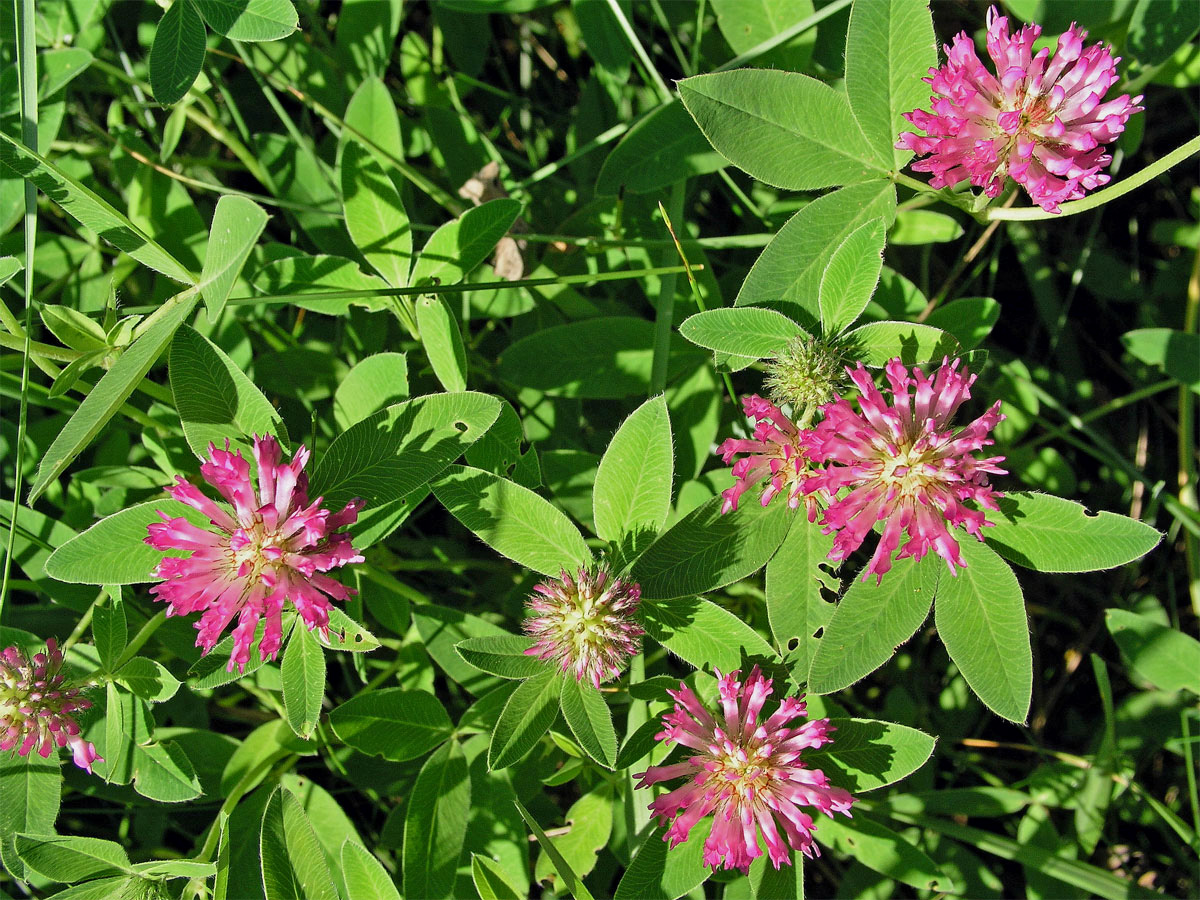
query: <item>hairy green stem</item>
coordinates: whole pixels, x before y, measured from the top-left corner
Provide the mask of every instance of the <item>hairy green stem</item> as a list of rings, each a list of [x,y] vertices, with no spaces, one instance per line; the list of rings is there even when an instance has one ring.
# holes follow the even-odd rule
[[[1178,390],[1178,446],[1179,466],[1178,479],[1180,503],[1194,512],[1200,512],[1200,504],[1197,497],[1197,473],[1194,430],[1195,424],[1196,400],[1189,386],[1181,384]],[[1183,533],[1189,592],[1193,612],[1200,620],[1200,539],[1193,533]],[[1191,274],[1188,282],[1183,327],[1184,334],[1195,334],[1200,316],[1200,248],[1195,255]]]
[[[1094,193],[1080,200],[1068,202],[1061,205],[1059,213],[1050,213],[1038,207],[1008,209],[988,208],[983,215],[986,220],[1028,221],[1046,219],[1056,219],[1089,211],[1136,189],[1200,151],[1200,137],[1199,135],[1148,166],[1119,182]]]

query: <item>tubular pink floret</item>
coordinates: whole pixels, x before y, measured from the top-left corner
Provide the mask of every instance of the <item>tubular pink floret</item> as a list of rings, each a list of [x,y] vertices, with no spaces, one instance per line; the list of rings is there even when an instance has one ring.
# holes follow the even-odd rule
[[[257,471],[257,490],[251,478],[249,462],[238,452],[209,445],[209,459],[199,467],[204,478],[229,504],[228,508],[206,497],[200,489],[180,477],[169,493],[209,518],[210,527],[204,528],[159,512],[164,521],[149,525],[146,543],[160,550],[192,551],[188,557],[165,557],[154,570],[162,580],[150,592],[168,604],[168,616],[200,612],[196,645],[209,652],[236,617],[229,668],[244,671],[260,621],[264,628],[257,652],[264,661],[277,656],[282,640],[282,613],[289,600],[307,628],[327,631],[331,600],[347,600],[354,592],[322,573],[364,560],[341,529],[354,523],[364,503],[356,498],[335,514],[321,508],[321,497],[309,503],[304,467],[310,456],[302,445],[288,463],[281,463],[282,449],[274,437],[255,435],[253,453]]]
[[[962,505],[968,500],[985,510],[997,510],[996,498],[1002,496],[991,488],[987,475],[1007,473],[998,466],[1004,457],[978,458],[972,454],[994,442],[986,436],[1003,418],[998,403],[965,427],[955,431],[949,423],[958,409],[968,399],[975,376],[946,359],[930,379],[917,367],[910,372],[897,358],[885,366],[890,403],[861,364],[849,375],[860,392],[857,411],[842,397],[824,407],[825,418],[808,434],[808,454],[817,465],[804,490],[821,493],[828,504],[821,522],[824,533],[836,535],[829,559],[843,560],[859,547],[878,521],[884,523],[882,535],[863,578],[875,574],[878,581],[891,567],[893,557],[921,559],[930,549],[946,561],[952,574],[966,565],[949,528],[960,527],[982,541],[981,527],[990,525],[982,511]]]
[[[46,651],[29,656],[15,646],[6,647],[0,654],[0,751],[14,750],[22,757],[34,750],[45,759],[59,747],[70,747],[75,764],[90,773],[93,762],[102,761],[92,744],[82,738],[79,727],[72,714],[90,708],[92,702],[81,696],[82,687],[64,684],[63,665],[65,659],[54,638],[46,641]]]
[[[1123,95],[1102,104],[1101,99],[1118,80],[1115,57],[1103,43],[1082,49],[1087,33],[1072,24],[1060,38],[1053,57],[1047,47],[1035,54],[1031,50],[1042,29],[1033,23],[1010,35],[1008,21],[994,6],[987,12],[987,51],[997,74],[989,73],[976,56],[974,44],[964,31],[947,48],[947,62],[924,79],[934,91],[930,112],[918,109],[903,116],[926,135],[902,132],[896,146],[929,158],[914,163],[913,170],[931,173],[933,188],[952,187],[966,178],[992,198],[1001,192],[1006,175],[1022,185],[1033,201],[1049,212],[1059,212],[1059,203],[1082,198],[1086,192],[1106,184],[1110,177],[1102,171],[1112,160],[1101,148],[1121,134],[1130,116],[1140,111],[1141,96]]]
[[[760,396],[752,395],[743,398],[744,413],[754,424],[753,439],[728,438],[717,450],[727,465],[739,454],[747,454],[733,464],[734,485],[722,492],[722,514],[736,510],[741,495],[760,482],[765,482],[760,498],[761,505],[766,507],[777,494],[785,494],[789,506],[794,509],[804,501],[810,521],[814,521],[818,512],[815,498],[805,497],[803,490],[804,479],[809,472],[809,463],[804,447],[805,434],[775,405]]]
[[[759,720],[764,705],[772,697],[772,684],[755,665],[745,682],[738,682],[739,670],[723,675],[717,670],[721,714],[714,718],[685,683],[670,694],[677,701],[673,710],[663,716],[664,731],[657,738],[680,743],[696,752],[680,763],[651,767],[636,776],[640,788],[679,778],[687,779],[683,785],[657,797],[648,805],[661,824],[671,823],[664,836],[672,848],[685,841],[693,827],[710,813],[714,823],[704,846],[704,862],[708,867],[747,870],[754,859],[764,854],[757,835],[761,832],[769,859],[776,869],[790,862],[789,847],[811,857],[820,853],[812,838],[814,827],[812,818],[798,809],[800,805],[815,807],[831,817],[836,812],[849,816],[854,799],[843,789],[831,786],[822,771],[809,769],[800,762],[800,748],[817,748],[832,741],[827,734],[834,730],[827,719],[810,720],[794,728],[786,724],[807,712],[800,698],[785,698],[765,722]]]
[[[612,577],[606,570],[580,567],[574,578],[563,568],[559,579],[537,584],[527,604],[530,615],[526,618],[523,629],[535,642],[525,653],[559,665],[562,672],[571,672],[578,681],[588,680],[596,687],[620,674],[630,657],[638,652],[643,631],[634,618],[640,602],[640,585]]]

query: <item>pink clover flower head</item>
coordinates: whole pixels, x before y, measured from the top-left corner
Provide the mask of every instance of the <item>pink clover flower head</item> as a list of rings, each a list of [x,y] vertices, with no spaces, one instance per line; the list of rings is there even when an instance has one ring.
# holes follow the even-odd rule
[[[766,507],[777,494],[785,493],[789,507],[795,509],[805,501],[810,521],[815,521],[817,511],[816,498],[804,496],[803,483],[809,472],[809,461],[805,448],[805,435],[781,409],[757,394],[742,398],[745,414],[754,424],[753,437],[748,439],[727,438],[717,450],[727,465],[739,454],[746,454],[731,467],[736,484],[722,492],[722,514],[736,510],[741,495],[759,482],[766,481],[760,497],[761,505]]]
[[[824,418],[810,433],[808,452],[821,467],[805,484],[806,491],[823,493],[829,504],[822,519],[823,532],[837,535],[828,558],[841,561],[861,545],[876,522],[884,522],[882,536],[863,578],[876,574],[878,583],[889,569],[904,532],[909,538],[895,558],[922,558],[931,548],[946,561],[952,574],[966,565],[949,528],[960,526],[981,541],[981,527],[990,525],[984,512],[964,505],[969,500],[986,510],[998,510],[995,499],[1001,495],[989,486],[988,474],[1007,474],[998,465],[1004,457],[978,458],[972,454],[994,442],[987,435],[1003,418],[999,402],[964,428],[956,431],[949,424],[957,409],[967,400],[976,377],[946,359],[931,378],[915,367],[911,373],[897,357],[884,367],[892,402],[885,399],[862,364],[848,373],[860,392],[858,412],[842,397],[824,407]]]
[[[1049,212],[1059,212],[1059,203],[1078,199],[1111,179],[1101,171],[1112,161],[1103,147],[1117,138],[1131,115],[1142,110],[1140,96],[1122,95],[1105,103],[1102,98],[1118,80],[1116,65],[1119,60],[1104,43],[1082,48],[1088,33],[1073,25],[1059,37],[1054,55],[1048,47],[1032,52],[1042,28],[1033,23],[1010,35],[1008,21],[992,6],[987,15],[987,51],[996,68],[992,75],[977,58],[973,41],[962,31],[947,49],[947,63],[923,79],[932,86],[931,113],[919,108],[903,116],[926,135],[903,132],[896,146],[930,158],[914,163],[913,170],[932,173],[931,185],[936,188],[950,187],[967,178],[993,199],[1000,193],[1006,174],[1022,185],[1033,201]]]
[[[571,672],[578,681],[588,680],[596,687],[620,674],[630,657],[638,652],[640,639],[644,632],[633,617],[640,602],[640,585],[613,577],[603,569],[590,570],[581,566],[574,577],[563,568],[559,578],[537,584],[527,603],[529,614],[524,623],[524,631],[535,643],[524,653],[558,664],[563,672]]]
[[[62,669],[64,657],[55,640],[47,639],[45,651],[29,656],[13,645],[0,652],[0,752],[15,749],[18,755],[26,756],[34,749],[45,759],[58,747],[70,747],[75,764],[90,773],[92,763],[103,760],[97,755],[94,745],[82,738],[80,729],[72,714],[90,707],[92,702],[81,696],[81,688],[64,684]]]
[[[815,749],[832,742],[829,719],[811,719],[796,727],[786,724],[808,712],[802,698],[785,697],[771,715],[760,721],[760,713],[772,694],[772,684],[755,665],[745,682],[737,681],[740,671],[718,676],[720,711],[714,716],[685,683],[669,694],[675,699],[674,709],[663,716],[663,730],[656,739],[683,745],[693,754],[677,764],[652,766],[637,776],[640,788],[683,777],[686,783],[656,798],[648,807],[661,824],[672,823],[663,837],[673,848],[686,840],[692,828],[706,815],[713,814],[713,826],[704,846],[705,865],[747,871],[753,860],[763,854],[757,837],[760,830],[774,868],[790,863],[789,847],[812,857],[820,853],[813,841],[813,818],[800,807],[812,807],[832,817],[836,811],[849,817],[853,799],[847,790],[832,786],[822,771],[805,767],[800,759],[803,749]]]
[[[249,462],[238,452],[209,445],[209,459],[199,467],[203,477],[229,505],[218,504],[180,476],[168,493],[206,515],[212,527],[204,528],[160,512],[162,522],[150,524],[146,543],[160,551],[192,551],[189,557],[164,557],[153,573],[164,580],[150,591],[168,604],[168,616],[200,612],[196,645],[209,652],[236,615],[229,669],[245,670],[259,620],[266,620],[258,651],[264,661],[277,655],[282,638],[281,612],[289,599],[306,627],[327,633],[330,599],[346,601],[353,592],[323,572],[363,560],[342,528],[355,522],[364,502],[355,498],[336,514],[321,507],[322,498],[309,502],[305,467],[310,455],[304,446],[298,448],[289,463],[281,463],[281,447],[272,436],[255,437],[253,450],[257,471],[257,491],[251,479]]]

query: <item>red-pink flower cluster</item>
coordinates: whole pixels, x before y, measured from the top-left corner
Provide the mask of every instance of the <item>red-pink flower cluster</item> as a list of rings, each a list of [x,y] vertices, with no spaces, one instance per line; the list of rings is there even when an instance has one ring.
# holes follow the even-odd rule
[[[216,503],[180,476],[168,493],[207,516],[212,528],[197,527],[184,518],[160,514],[164,521],[150,525],[146,543],[161,551],[192,551],[189,557],[165,557],[154,570],[164,580],[150,591],[168,604],[168,616],[199,612],[197,645],[210,652],[234,617],[238,616],[228,668],[244,671],[259,620],[266,621],[258,650],[263,661],[277,655],[282,639],[282,609],[290,599],[305,626],[327,632],[330,598],[346,601],[353,592],[323,572],[364,560],[351,545],[350,535],[338,530],[355,522],[363,501],[353,500],[336,514],[321,508],[321,497],[309,503],[304,469],[310,454],[302,445],[288,464],[281,463],[281,448],[273,436],[254,437],[254,452],[258,477],[258,491],[251,480],[249,463],[240,453],[209,446],[209,460],[201,465],[201,475],[233,508]]]
[[[13,645],[0,652],[0,751],[16,750],[18,755],[25,756],[35,749],[45,759],[57,748],[70,746],[76,765],[90,773],[93,762],[102,761],[91,742],[84,740],[72,713],[90,708],[91,702],[80,695],[80,688],[65,685],[62,670],[64,656],[52,637],[46,641],[46,650],[30,657]]]
[[[1058,212],[1061,202],[1082,198],[1085,192],[1108,183],[1110,177],[1102,171],[1112,160],[1103,148],[1120,134],[1142,98],[1126,94],[1102,103],[1105,94],[1118,80],[1115,57],[1103,43],[1083,49],[1087,32],[1072,26],[1059,37],[1055,54],[1047,47],[1034,54],[1033,47],[1042,30],[1031,24],[1010,35],[1007,19],[992,6],[987,15],[987,52],[996,66],[994,75],[979,61],[971,38],[963,31],[947,49],[947,63],[924,80],[932,86],[931,112],[917,109],[904,117],[926,135],[903,132],[896,146],[930,158],[915,163],[912,169],[931,173],[933,187],[951,187],[966,178],[992,198],[1000,194],[1006,174],[1024,187],[1033,201],[1049,212]]]
[[[932,378],[894,358],[885,368],[891,401],[886,400],[863,365],[846,370],[860,393],[857,410],[843,397],[821,407],[823,419],[810,430],[800,431],[779,409],[758,397],[745,398],[747,413],[761,416],[755,441],[728,439],[719,449],[727,463],[739,452],[752,454],[734,464],[735,486],[725,491],[725,512],[736,507],[737,498],[759,479],[772,477],[761,498],[764,506],[787,485],[790,506],[796,507],[802,493],[812,522],[820,507],[823,532],[837,535],[828,558],[841,561],[861,545],[876,523],[883,523],[883,534],[865,573],[881,579],[896,558],[921,558],[931,549],[948,562],[952,571],[966,565],[950,529],[960,527],[982,541],[981,528],[989,524],[984,511],[997,509],[988,474],[1006,474],[998,465],[1004,457],[978,458],[972,454],[993,442],[987,435],[1003,417],[997,404],[961,430],[949,424],[958,408],[967,400],[976,377],[945,359]],[[903,534],[909,538],[900,549]],[[965,505],[970,500],[981,509]]]
[[[571,672],[578,681],[588,680],[598,689],[601,683],[620,674],[630,657],[637,653],[643,630],[633,618],[640,601],[640,585],[613,577],[602,569],[591,571],[581,567],[574,578],[564,569],[558,579],[537,584],[528,602],[529,615],[524,624],[524,631],[536,642],[525,654],[558,663],[563,672]]]
[[[998,400],[987,412],[957,432],[949,424],[956,411],[967,400],[976,377],[946,360],[930,379],[917,367],[910,372],[897,358],[884,367],[891,394],[890,405],[862,365],[848,373],[860,392],[858,412],[842,397],[824,407],[824,419],[812,430],[806,443],[810,457],[823,467],[804,483],[806,492],[820,492],[829,504],[821,521],[826,534],[837,533],[829,559],[842,560],[859,547],[877,522],[884,523],[882,536],[865,573],[882,580],[905,531],[909,537],[896,558],[921,558],[931,549],[948,562],[952,574],[965,564],[949,528],[960,526],[982,541],[981,527],[988,525],[984,511],[963,505],[968,499],[984,509],[996,510],[996,493],[988,483],[987,474],[1006,474],[997,465],[1004,457],[978,459],[971,454],[994,442],[986,436],[1003,418]]]
[[[765,507],[776,494],[785,493],[790,507],[797,508],[802,501],[806,502],[810,521],[815,520],[816,510],[815,502],[804,497],[802,487],[809,470],[803,442],[803,433],[777,406],[755,394],[742,399],[745,415],[755,423],[752,439],[729,438],[717,449],[726,465],[738,454],[748,454],[734,464],[732,472],[736,480],[734,485],[721,493],[724,498],[722,513],[737,509],[739,498],[752,486],[766,479],[760,502]]]
[[[683,785],[654,799],[648,806],[662,824],[672,822],[664,837],[672,848],[685,841],[694,825],[712,813],[713,826],[704,846],[704,861],[709,867],[746,870],[763,853],[757,837],[761,831],[771,863],[777,868],[790,862],[789,847],[812,857],[820,852],[813,842],[814,819],[800,807],[813,807],[832,817],[835,811],[849,816],[853,798],[845,789],[831,786],[823,772],[803,766],[801,752],[831,743],[830,732],[835,730],[826,719],[813,719],[794,728],[786,723],[806,714],[806,704],[799,698],[786,697],[764,722],[758,717],[772,694],[772,682],[755,666],[744,683],[737,680],[739,670],[723,676],[718,670],[720,713],[714,717],[685,683],[670,694],[676,702],[673,710],[663,716],[663,730],[656,738],[680,744],[693,752],[682,763],[654,766],[637,776],[640,788],[679,778],[687,779]]]

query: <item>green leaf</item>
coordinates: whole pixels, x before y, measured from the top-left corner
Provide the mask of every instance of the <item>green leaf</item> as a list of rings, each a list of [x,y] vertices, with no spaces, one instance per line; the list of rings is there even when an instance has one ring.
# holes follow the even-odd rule
[[[982,786],[917,792],[909,794],[891,794],[883,801],[875,804],[874,810],[888,812],[896,811],[912,815],[958,815],[972,817],[999,817],[1013,815],[1034,801],[1030,795],[1010,788]]]
[[[894,186],[889,183],[871,183],[849,186],[820,197],[805,206],[783,226],[763,251],[745,279],[735,302],[737,306],[785,303],[803,327],[813,329],[819,320],[819,290],[822,277],[832,255],[848,236],[865,223],[881,215],[888,224],[895,218],[896,198]]]
[[[45,759],[35,754],[24,757],[6,752],[0,754],[0,862],[15,877],[28,880],[26,865],[17,854],[15,835],[19,833],[51,833],[60,808],[63,778],[57,758]]]
[[[451,740],[431,756],[422,767],[412,791],[405,816],[402,870],[404,895],[411,898],[451,896],[459,860],[465,839],[471,806],[471,783],[467,761],[457,743]]]
[[[150,83],[156,100],[163,105],[173,105],[186,94],[201,71],[206,53],[206,35],[204,23],[192,0],[175,0],[162,17],[155,32],[149,58]]]
[[[390,407],[368,417],[337,436],[311,474],[311,495],[324,496],[326,507],[336,509],[357,496],[367,503],[352,531],[357,534],[391,517],[408,515],[407,496],[437,476],[479,438],[499,416],[501,400],[475,392],[425,395]]]
[[[837,815],[831,818],[823,817],[813,830],[818,842],[840,854],[853,858],[869,868],[895,880],[922,890],[956,893],[954,884],[927,855],[895,831],[859,813],[849,820]]]
[[[285,37],[297,30],[298,18],[292,0],[193,0],[208,26],[213,30],[232,40],[250,42],[274,41]]]
[[[1130,354],[1145,364],[1158,368],[1196,393],[1200,393],[1200,343],[1200,335],[1167,328],[1145,328],[1128,332],[1120,339]]]
[[[746,655],[773,657],[774,652],[768,643],[743,621],[721,607],[701,597],[682,597],[673,600],[646,602],[640,607],[640,618],[648,635],[667,649],[697,668],[712,666],[728,671],[738,668]]]
[[[340,858],[342,874],[346,882],[347,892],[346,900],[401,900],[400,895],[387,871],[374,855],[362,846],[348,839],[342,845]]]
[[[711,819],[697,825],[683,844],[672,849],[664,839],[666,826],[651,826],[646,829],[640,844],[616,888],[614,900],[675,900],[691,893],[708,879],[713,870],[703,864],[704,845],[711,827]]]
[[[244,438],[254,435],[275,435],[287,445],[288,435],[279,413],[236,363],[214,344],[185,324],[176,333],[171,343],[168,362],[171,388],[185,437],[197,457],[207,460],[209,444],[223,446],[226,439],[248,451],[251,443]]]
[[[718,27],[735,54],[741,55],[751,51],[814,13],[813,0],[713,0],[712,7],[717,16]],[[816,38],[816,28],[809,28],[780,46],[757,57],[754,64],[759,68],[782,69],[788,71],[804,71],[811,57]]]
[[[521,816],[540,845],[550,858],[566,889],[575,900],[593,900],[592,895],[583,882],[571,868],[553,842],[526,808],[525,808],[514,795],[513,802]]]
[[[108,422],[151,369],[172,338],[176,330],[190,314],[195,304],[195,297],[177,302],[163,317],[131,344],[88,394],[41,459],[27,502],[31,504],[95,437]]]
[[[819,291],[819,305],[823,330],[827,336],[838,334],[856,320],[866,307],[879,281],[885,237],[884,218],[878,217],[863,224],[848,236],[834,252],[821,279]]]
[[[955,218],[947,214],[925,209],[905,209],[897,214],[895,225],[888,236],[888,244],[893,245],[917,245],[950,242],[956,240],[963,235],[964,229]]]
[[[723,498],[718,496],[706,502],[682,518],[652,544],[633,565],[632,578],[641,585],[643,599],[664,599],[702,594],[726,586],[759,570],[769,559],[785,538],[795,513],[780,501],[765,508],[754,502],[744,503],[726,515],[720,514]]]
[[[329,255],[287,257],[268,263],[255,273],[253,281],[255,287],[268,295],[319,293],[386,289],[388,285],[380,278],[363,272],[354,261],[342,257]],[[333,316],[344,315],[354,303],[370,309],[382,309],[388,301],[384,298],[373,298],[354,300],[347,298],[302,298],[289,301],[298,307]]]
[[[655,109],[637,121],[605,159],[598,176],[595,191],[598,196],[619,194],[622,190],[635,194],[650,193],[685,179],[714,172],[728,165],[728,161],[714,150],[681,102],[673,101]]]
[[[290,791],[278,787],[272,794],[264,812],[260,837],[261,870],[266,900],[338,900],[337,893],[324,855],[302,806]]]
[[[397,190],[377,160],[364,146],[352,139],[344,144],[341,160],[341,186],[346,225],[352,239],[369,264],[393,287],[407,287],[412,254],[412,235],[408,216]]]
[[[911,558],[898,559],[880,583],[872,576],[856,578],[839,602],[814,653],[808,678],[808,690],[818,694],[827,694],[849,686],[874,671],[888,661],[900,646],[912,636],[928,616],[938,583],[941,560],[931,554],[918,561]]]
[[[397,688],[386,688],[354,697],[332,710],[329,715],[330,724],[335,734],[343,741],[361,752],[398,762],[420,757],[446,740],[451,734],[453,726],[441,702],[431,694],[424,691],[408,691]]]
[[[822,568],[832,547],[833,536],[823,534],[818,524],[808,522],[805,515],[797,515],[794,520],[786,538],[767,565],[765,574],[767,614],[772,636],[780,653],[787,654],[799,673],[806,673],[816,643],[815,632],[826,626],[835,609],[834,605],[824,599],[822,588],[834,593],[840,588],[837,579]]]
[[[108,350],[108,341],[105,331],[94,319],[69,307],[58,305],[45,305],[38,311],[44,324],[58,340],[66,346],[82,352]]]
[[[220,316],[230,293],[250,253],[266,225],[268,216],[260,206],[247,198],[237,195],[227,194],[220,197],[215,208],[201,276],[200,289],[208,311],[209,322],[215,322]]]
[[[180,803],[195,799],[203,793],[192,762],[175,742],[168,741],[164,743],[138,744],[134,746],[132,779],[135,790],[143,796],[161,803]]]
[[[521,898],[507,882],[504,874],[497,864],[487,857],[476,853],[472,853],[472,880],[477,892],[482,900],[521,900]]]
[[[899,170],[912,156],[912,152],[893,148],[899,134],[911,126],[902,118],[903,114],[928,104],[930,90],[923,80],[938,61],[933,25],[927,0],[873,0],[853,5],[846,37],[845,83],[851,109],[881,168]]]
[[[633,554],[645,546],[664,525],[670,512],[673,471],[673,443],[670,419],[665,396],[659,395],[646,401],[625,420],[614,435],[600,462],[593,491],[593,503],[596,532],[600,538],[619,544],[629,538]]]
[[[387,87],[379,77],[373,75],[364,78],[355,90],[347,106],[344,118],[345,124],[368,141],[397,157],[403,157],[403,148],[400,124],[395,104]]]
[[[145,700],[152,703],[164,702],[174,696],[181,683],[163,666],[157,662],[145,657],[133,657],[114,674],[114,680],[129,689],[132,693]]]
[[[170,498],[164,498],[130,507],[104,519],[62,545],[46,561],[46,573],[56,580],[78,584],[117,585],[148,582],[158,580],[153,571],[165,554],[145,544],[149,523],[162,521],[159,510],[171,517],[182,516],[198,527],[210,527],[207,517],[185,504]]]
[[[301,621],[293,629],[282,659],[281,670],[284,706],[288,722],[297,735],[306,739],[312,736],[319,720],[326,681],[326,668],[323,650],[314,636]]]
[[[52,834],[22,833],[15,836],[16,852],[29,869],[55,882],[76,882],[98,877],[132,872],[132,865],[124,848],[116,842],[88,837],[63,836]]]
[[[333,410],[336,423],[343,431],[384,407],[406,400],[409,396],[407,356],[403,353],[383,352],[364,358],[355,365],[342,381],[335,392]]]
[[[927,318],[927,323],[947,332],[957,339],[964,350],[972,350],[979,346],[991,331],[998,320],[1000,312],[1000,304],[992,298],[980,297],[966,297],[937,308]]]
[[[785,315],[770,309],[749,307],[741,308],[710,309],[691,316],[679,326],[680,334],[694,344],[722,353],[757,359],[776,357],[795,338],[805,334],[804,330]]]
[[[558,674],[552,669],[521,682],[506,703],[493,732],[488,752],[488,768],[492,771],[505,768],[521,760],[547,732],[557,716],[561,689]]]
[[[444,224],[436,230],[422,249],[413,267],[410,283],[416,286],[425,284],[446,285],[458,283],[477,266],[484,261],[517,220],[523,206],[519,201],[508,198],[497,198],[466,211],[461,217]]]
[[[762,69],[743,69],[686,78],[677,83],[683,103],[718,152],[757,179],[773,186],[793,190],[811,190],[881,178],[887,165],[881,165],[876,152],[867,143],[853,117],[847,97],[813,78],[796,73]]]
[[[183,878],[195,878],[204,879],[214,877],[218,871],[215,863],[204,862],[188,859],[170,859],[168,860],[155,860],[134,864],[133,868],[135,872],[148,877],[164,877],[168,879]]]
[[[945,356],[954,357],[961,354],[961,349],[954,337],[938,328],[922,324],[886,321],[866,324],[848,332],[847,339],[854,348],[856,357],[866,366],[881,367],[898,356],[904,364],[909,366],[930,362],[941,362]]]
[[[93,607],[92,626],[94,642],[103,670],[111,672],[113,666],[124,650],[128,636],[126,616],[123,602],[120,602],[119,588],[110,593],[110,599],[107,605]]]
[[[458,323],[445,298],[439,295],[421,297],[416,303],[416,317],[422,343],[434,373],[444,389],[448,391],[463,391],[466,386],[467,367],[465,348]]]
[[[536,572],[556,576],[565,568],[570,569],[591,564],[592,555],[579,531],[564,514],[546,500],[528,489],[485,471],[464,466],[454,466],[433,484],[433,493],[454,517],[499,553]]]
[[[984,535],[990,547],[1010,562],[1039,571],[1059,573],[1093,571],[1113,568],[1141,558],[1160,542],[1162,535],[1151,527],[1139,521],[1107,511],[1092,514],[1080,504],[1050,495],[1027,492],[1012,492],[999,500],[1000,513],[989,515],[995,526],[985,530]]]
[[[958,569],[955,577],[941,576],[935,606],[936,626],[950,656],[971,688],[994,713],[1021,724],[1027,717],[1031,696],[1033,673],[1029,631],[1021,589],[1011,569],[988,547],[972,539],[958,541],[967,569]]]
[[[653,357],[654,323],[641,319],[622,316],[605,316],[542,329],[513,343],[500,358],[498,374],[504,380],[556,396],[592,399],[613,399],[646,394],[649,388]],[[679,341],[672,344],[668,365],[668,380],[697,361],[700,354]]]
[[[902,725],[870,719],[831,718],[830,723],[836,728],[832,743],[804,752],[805,765],[823,770],[833,785],[858,793],[870,791],[896,782],[920,768],[930,758],[936,742],[934,738],[916,729]]]
[[[617,752],[617,740],[610,711],[602,695],[592,685],[583,683],[568,672],[561,679],[560,705],[564,718],[580,745],[591,758],[610,770],[614,768]]]
[[[194,284],[196,279],[184,266],[129,219],[91,190],[40,155],[21,144],[0,130],[0,172],[30,181],[78,222],[144,265],[182,283]]]
[[[498,635],[469,638],[454,645],[455,651],[469,664],[482,671],[508,679],[523,679],[546,673],[549,663],[525,653],[532,645],[529,638],[506,634]]]
[[[371,632],[336,606],[328,610],[329,624],[327,633],[323,634],[318,629],[312,632],[314,638],[320,646],[339,652],[366,653],[378,648],[382,644]]]
[[[1161,690],[1168,691],[1190,690],[1193,694],[1200,694],[1200,642],[1183,632],[1161,624],[1146,616],[1119,609],[1107,609],[1106,614],[1106,626],[1134,672]]]

